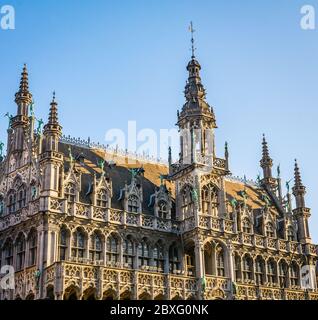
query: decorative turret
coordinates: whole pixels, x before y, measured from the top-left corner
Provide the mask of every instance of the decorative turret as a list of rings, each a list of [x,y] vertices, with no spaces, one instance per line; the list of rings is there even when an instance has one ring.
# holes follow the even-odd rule
[[[53,98],[50,104],[50,108],[48,120],[47,124],[44,127],[43,135],[44,135],[42,146],[42,150],[40,158],[42,166],[47,174],[42,184],[44,194],[52,196],[58,196],[60,180],[60,175],[63,174],[63,154],[59,150],[59,140],[62,134],[62,128],[60,125],[58,120],[57,103],[55,100],[55,92],[53,92]]]
[[[15,101],[18,106],[17,116],[28,116],[28,109],[29,105],[32,103],[32,95],[29,91],[28,74],[26,64],[24,64],[23,70],[21,74],[21,77],[19,90],[15,95]]]
[[[15,116],[12,116],[7,113],[9,119],[8,142],[8,153],[20,153],[20,156],[18,156],[17,161],[19,161],[21,154],[26,148],[26,142],[30,137],[25,137],[30,133],[27,133],[30,120],[28,116],[28,110],[29,106],[32,102],[32,95],[29,91],[28,74],[27,69],[25,64],[23,70],[21,74],[20,86],[18,91],[15,95],[15,101],[17,105],[17,112]]]
[[[226,170],[229,170],[229,155],[228,146],[228,142],[225,142],[225,164]]]
[[[296,203],[296,207],[293,211],[295,217],[296,217],[298,225],[298,237],[301,242],[306,243],[310,243],[311,241],[308,223],[308,220],[310,216],[310,209],[305,207],[305,199],[304,197],[306,193],[306,188],[302,183],[300,171],[296,160],[295,159],[294,176],[294,181],[293,194],[295,197]]]
[[[201,67],[195,56],[194,51],[195,52],[193,35],[194,31],[191,23],[191,32],[192,54],[191,59],[187,65],[188,77],[185,88],[184,93],[186,101],[182,108],[181,112],[178,112],[178,120],[177,124],[180,129],[180,151],[180,163],[186,164],[186,165],[194,163],[206,164],[208,161],[211,166],[211,164],[215,155],[214,136],[214,129],[217,127],[215,117],[213,110],[206,101],[206,93],[203,85],[201,81],[200,73]]]
[[[50,104],[50,108],[48,122],[44,127],[44,132],[45,140],[44,151],[58,151],[58,143],[59,139],[62,134],[62,128],[59,123],[58,118],[58,114],[57,103],[55,100],[55,92],[53,92],[53,96],[52,101]]]
[[[294,173],[294,180],[293,195],[295,196],[296,204],[296,208],[304,208],[305,206],[305,201],[304,197],[306,193],[306,188],[302,183],[300,171],[297,162],[296,158],[295,160]]]
[[[262,184],[266,185],[270,188],[274,187],[276,185],[276,181],[277,180],[272,177],[272,171],[273,161],[270,156],[269,153],[268,145],[265,136],[265,134],[263,134],[262,149],[262,158],[260,161],[260,166],[262,167],[263,171],[263,177]]]

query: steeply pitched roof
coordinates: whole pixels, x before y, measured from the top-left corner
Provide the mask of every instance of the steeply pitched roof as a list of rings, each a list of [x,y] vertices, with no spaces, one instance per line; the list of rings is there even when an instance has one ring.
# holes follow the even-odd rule
[[[141,160],[136,160],[119,155],[114,158],[113,152],[106,152],[101,149],[86,148],[77,146],[60,143],[60,151],[64,153],[65,157],[65,169],[68,170],[69,166],[69,147],[71,147],[72,154],[75,159],[81,156],[85,163],[82,166],[77,160],[76,165],[76,169],[82,173],[82,191],[80,197],[81,201],[89,203],[90,199],[87,193],[93,181],[93,175],[96,174],[97,178],[102,174],[101,170],[98,166],[98,162],[104,159],[109,162],[115,160],[117,165],[112,168],[106,168],[106,175],[112,180],[113,190],[112,207],[119,209],[123,209],[122,201],[118,200],[120,195],[120,191],[125,185],[125,183],[130,184],[131,180],[131,174],[128,168],[134,168],[143,167],[145,171],[143,178],[139,178],[140,185],[142,183],[143,195],[143,212],[147,214],[153,214],[153,208],[148,206],[149,202],[151,196],[160,185],[160,174],[164,175],[168,174],[168,167],[163,164],[148,162]],[[231,178],[225,178],[226,197],[229,201],[234,198],[238,201],[242,202],[243,198],[239,193],[245,189],[248,197],[246,202],[249,207],[253,209],[258,209],[264,207],[266,203],[262,200],[262,196],[265,192],[263,189]],[[173,200],[175,197],[175,192],[174,183],[169,181],[165,181],[168,190],[170,190]]]

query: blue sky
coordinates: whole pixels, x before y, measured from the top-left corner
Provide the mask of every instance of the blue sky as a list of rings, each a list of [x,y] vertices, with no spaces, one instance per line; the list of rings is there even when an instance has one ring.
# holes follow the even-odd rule
[[[190,19],[194,22],[197,57],[202,66],[202,79],[207,92],[207,100],[215,108],[218,126],[216,134],[218,155],[222,157],[224,141],[229,141],[231,172],[236,175],[255,178],[260,170],[259,165],[262,133],[266,134],[275,166],[280,163],[283,179],[293,178],[293,159],[297,158],[302,171],[303,181],[307,187],[307,205],[313,209],[310,224],[313,239],[318,242],[318,206],[316,200],[318,175],[317,165],[318,149],[316,120],[318,116],[317,106],[318,96],[318,30],[305,31],[300,28],[300,7],[306,4],[313,4],[318,12],[318,1],[278,0],[254,1],[250,0],[146,1],[77,1],[73,0],[55,1],[22,1],[0,0],[0,5],[11,4],[16,8],[16,29],[12,31],[0,30],[1,61],[0,84],[0,113],[15,113],[14,94],[17,90],[22,64],[27,62],[30,75],[30,87],[35,99],[37,116],[46,119],[52,91],[56,90],[60,113],[60,118],[65,134],[104,142],[105,132],[112,127],[126,130],[128,120],[137,120],[137,129],[150,128],[156,130],[173,127],[176,121],[176,112],[184,102],[183,91],[187,74],[185,68],[190,56],[190,45],[188,27]],[[0,116],[0,140],[6,141],[7,120]]]

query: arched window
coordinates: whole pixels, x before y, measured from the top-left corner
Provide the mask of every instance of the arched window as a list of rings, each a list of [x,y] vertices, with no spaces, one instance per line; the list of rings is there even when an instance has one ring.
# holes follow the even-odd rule
[[[68,231],[64,228],[62,228],[60,232],[59,239],[59,252],[60,260],[63,261],[67,259],[68,240]]]
[[[78,229],[74,232],[73,236],[72,249],[72,257],[82,259],[84,258],[85,248],[85,236],[84,232],[80,229]]]
[[[25,256],[25,239],[22,233],[18,237],[18,238],[16,241],[16,258],[17,256],[16,264],[16,268],[18,272],[24,268]]]
[[[179,253],[178,249],[176,245],[171,245],[169,249],[169,268],[171,273],[173,273],[177,271],[178,270],[180,270],[180,266]]]
[[[224,277],[225,275],[225,270],[224,255],[224,251],[222,247],[221,246],[217,246],[216,249],[216,262],[217,276],[221,276]]]
[[[90,249],[89,254],[91,262],[92,261],[101,261],[102,259],[102,240],[100,235],[96,232],[92,234],[90,238]]]
[[[251,257],[247,255],[245,255],[243,259],[243,277],[244,281],[248,281],[253,279],[253,261]]]
[[[4,213],[4,199],[2,195],[0,195],[0,218]]]
[[[140,268],[143,266],[149,266],[150,264],[150,247],[146,240],[144,238],[138,246],[138,267]]]
[[[158,217],[163,219],[167,219],[168,214],[168,210],[166,201],[162,200],[160,202],[159,200],[158,207]]]
[[[108,206],[108,194],[106,190],[105,189],[101,189],[97,192],[96,199],[96,205],[103,208],[107,208]]]
[[[137,213],[138,213],[139,209],[139,200],[137,196],[135,195],[130,195],[128,199],[128,212]]]
[[[31,266],[32,266],[36,264],[37,252],[37,233],[34,229],[30,234],[28,240],[29,248],[28,265]]]
[[[183,189],[181,193],[182,200],[181,203],[181,212],[186,216],[192,215],[193,214],[194,206],[194,200],[193,189],[191,186],[187,185],[183,188]]]
[[[250,234],[251,232],[251,224],[249,219],[247,218],[245,218],[242,223],[242,230],[245,234],[246,233]]]
[[[201,191],[202,205],[202,212],[205,214],[210,214],[214,216],[217,216],[218,201],[218,190],[213,184],[209,184],[209,185],[204,186]]]
[[[162,272],[164,269],[164,252],[163,247],[161,243],[157,243],[154,247],[153,249],[153,253],[154,263],[155,267],[157,267],[158,271]]]
[[[264,280],[265,268],[264,269],[265,264],[263,258],[259,256],[258,256],[255,263],[256,263],[255,267],[255,271],[256,283],[258,285],[262,285],[264,284]]]
[[[12,266],[13,264],[13,243],[11,239],[10,239],[8,240],[7,240],[3,250],[4,252],[4,261],[5,265],[9,265]]]
[[[76,189],[74,184],[72,183],[68,183],[65,187],[65,196],[67,200],[67,201],[71,202],[75,202],[76,198]]]
[[[293,227],[289,226],[287,230],[287,237],[288,241],[295,241],[295,238],[294,231]]]
[[[285,260],[281,260],[279,263],[279,283],[282,288],[286,288],[287,286],[287,282],[288,266]]]
[[[237,254],[235,254],[234,263],[235,273],[235,277],[236,281],[240,281],[241,279],[241,259],[239,255]]]
[[[268,222],[266,225],[265,229],[266,235],[266,236],[270,238],[274,238],[275,235],[274,230],[272,223]]]
[[[16,193],[14,191],[10,191],[9,195],[8,196],[8,212],[11,213],[15,212],[16,210]]]
[[[124,263],[126,267],[133,269],[134,265],[134,244],[131,238],[130,237],[126,237],[128,238],[124,240],[124,250],[123,255],[124,259]]]
[[[115,235],[110,235],[107,239],[106,253],[107,259],[108,262],[115,263],[119,261],[119,245],[117,237],[113,236]]]
[[[26,203],[26,189],[24,185],[23,186],[22,185],[18,191],[18,208],[16,209],[20,209],[24,207],[25,207]]]
[[[292,262],[290,270],[290,282],[291,286],[299,286],[299,268],[296,262]]]
[[[275,284],[277,280],[276,279],[276,263],[273,259],[269,259],[267,263],[267,281],[271,284]]]

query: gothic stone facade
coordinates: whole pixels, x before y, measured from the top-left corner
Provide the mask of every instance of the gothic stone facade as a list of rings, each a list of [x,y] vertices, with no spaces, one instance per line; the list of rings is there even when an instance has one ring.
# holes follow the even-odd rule
[[[6,155],[0,158],[0,266],[11,265],[15,268],[15,290],[0,290],[0,299],[259,299],[318,299],[314,271],[309,273],[308,280],[312,285],[311,289],[301,289],[301,268],[306,265],[315,266],[317,258],[317,248],[311,241],[308,224],[310,210],[305,205],[305,188],[296,162],[293,191],[282,196],[281,179],[272,175],[272,162],[265,137],[263,139],[261,165],[264,176],[256,183],[234,179],[229,172],[229,153],[226,145],[224,159],[216,157],[214,142],[215,116],[213,110],[206,101],[205,92],[200,76],[200,65],[193,55],[187,67],[189,75],[185,90],[185,103],[178,115],[177,124],[181,132],[191,132],[180,136],[180,160],[173,164],[169,150],[169,166],[141,159],[135,164],[130,163],[130,156],[80,143],[76,140],[62,138],[62,128],[58,122],[57,103],[54,96],[50,106],[48,121],[42,130],[40,124],[36,130],[32,102],[32,95],[29,90],[27,68],[23,69],[19,90],[15,96],[17,111],[15,116],[10,117]],[[296,200],[293,209],[292,193]],[[120,159],[116,165],[113,159]]]

